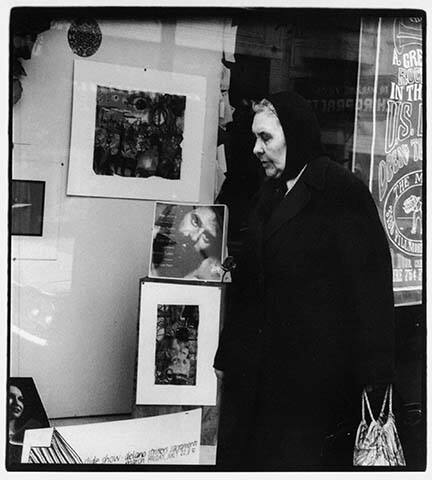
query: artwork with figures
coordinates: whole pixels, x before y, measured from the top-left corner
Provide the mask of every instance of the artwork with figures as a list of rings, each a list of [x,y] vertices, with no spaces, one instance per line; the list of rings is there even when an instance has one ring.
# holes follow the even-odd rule
[[[183,139],[186,97],[181,95],[118,89],[97,85],[96,117],[93,162],[93,170],[98,175],[120,175],[124,177],[147,177],[156,176],[166,179],[180,179],[182,156],[181,143]]]
[[[163,304],[157,307],[156,357],[155,374],[155,384],[196,385],[196,366],[198,339],[199,311],[198,305],[171,305]]]
[[[154,280],[147,277],[141,281],[137,370],[136,405],[216,405],[217,381],[212,367],[219,335],[221,296],[222,289],[220,285],[206,285],[202,282],[173,282]]]
[[[67,194],[72,195],[118,198],[195,202],[199,200],[205,116],[206,77],[132,67],[123,65],[82,60],[74,60],[73,104]]]

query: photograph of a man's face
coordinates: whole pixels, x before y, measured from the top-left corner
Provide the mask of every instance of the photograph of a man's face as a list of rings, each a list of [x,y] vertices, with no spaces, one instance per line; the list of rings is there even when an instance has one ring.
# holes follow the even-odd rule
[[[125,177],[147,177],[156,176],[168,179],[179,179],[181,174],[182,152],[181,144],[183,140],[186,97],[178,95],[130,90],[124,90],[97,85],[96,119],[93,162],[93,171],[98,175],[117,175]]]
[[[159,202],[156,204],[151,257],[150,275],[157,277],[221,281],[223,273],[222,264],[223,259],[225,210],[224,205],[195,205],[169,204]]]
[[[155,369],[155,384],[190,385],[196,385],[196,367],[198,343],[199,308],[197,305],[171,305],[164,304],[158,305],[157,314],[156,350]]]

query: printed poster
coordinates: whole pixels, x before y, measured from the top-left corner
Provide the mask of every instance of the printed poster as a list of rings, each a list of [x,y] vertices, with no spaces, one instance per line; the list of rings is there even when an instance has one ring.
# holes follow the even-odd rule
[[[22,458],[22,463],[53,464],[132,464],[136,465],[145,464],[199,464],[201,420],[201,408],[183,412],[146,418],[61,427],[27,430],[25,434]]]
[[[422,287],[423,224],[422,220],[423,200],[423,131],[422,18],[412,17],[386,17],[375,19],[362,19],[360,42],[360,54],[355,133],[353,148],[353,171],[368,184],[378,209],[389,242],[393,266],[393,282],[396,306],[421,303]]]

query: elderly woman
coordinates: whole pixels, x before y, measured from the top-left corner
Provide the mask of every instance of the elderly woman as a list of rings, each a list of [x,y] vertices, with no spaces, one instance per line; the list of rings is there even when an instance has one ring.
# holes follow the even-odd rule
[[[262,163],[267,179],[257,197],[250,217],[248,235],[237,273],[233,277],[233,289],[226,322],[214,363],[217,375],[224,380],[217,461],[219,465],[284,469],[303,466],[318,467],[323,463],[322,452],[325,438],[340,420],[351,418],[360,404],[360,392],[364,385],[380,386],[394,380],[394,311],[391,260],[386,238],[372,198],[366,186],[346,169],[326,157],[321,143],[318,123],[308,103],[295,93],[285,92],[270,96],[256,105],[252,129],[256,139],[254,153]],[[351,458],[337,458],[338,465],[348,465]]]

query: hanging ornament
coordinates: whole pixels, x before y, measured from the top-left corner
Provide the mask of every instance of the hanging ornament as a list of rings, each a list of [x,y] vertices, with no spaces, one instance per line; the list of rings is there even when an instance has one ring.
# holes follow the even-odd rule
[[[102,34],[99,26],[96,20],[92,19],[78,19],[72,21],[68,33],[68,42],[70,47],[75,54],[82,57],[89,57],[96,53],[100,46],[102,41]]]

